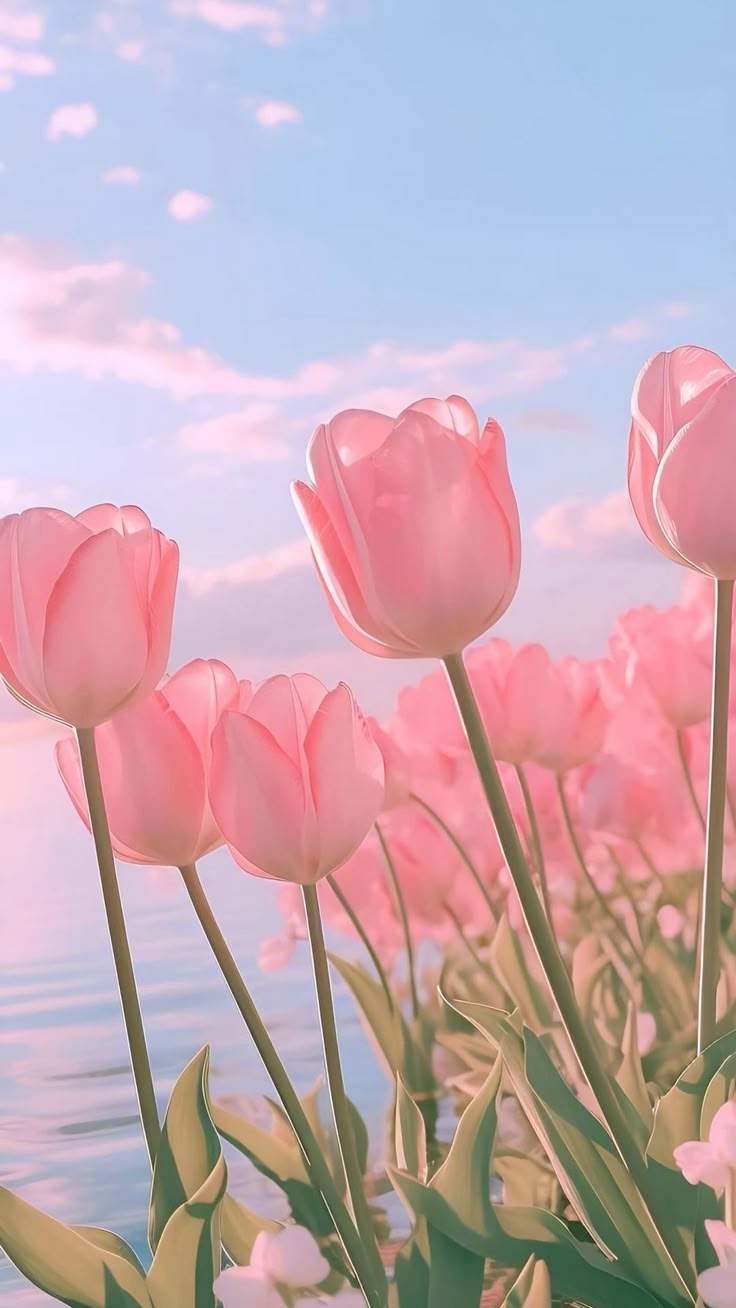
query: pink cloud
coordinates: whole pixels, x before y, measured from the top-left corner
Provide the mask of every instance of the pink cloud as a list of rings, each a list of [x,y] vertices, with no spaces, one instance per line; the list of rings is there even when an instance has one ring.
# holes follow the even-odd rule
[[[117,165],[109,168],[104,171],[101,176],[101,180],[108,184],[116,184],[132,186],[138,184],[141,179],[141,173],[139,169],[131,165]]]
[[[286,102],[272,100],[262,102],[255,111],[254,115],[255,119],[261,126],[272,127],[282,124],[293,124],[301,121],[302,115],[299,109],[295,106]]]
[[[6,39],[18,42],[36,42],[42,38],[44,31],[44,20],[41,14],[27,9],[11,1],[3,0],[0,4],[0,38]]]
[[[14,85],[16,76],[49,76],[55,71],[55,65],[52,59],[46,55],[37,51],[19,50],[0,43],[0,90],[10,90]]]
[[[55,507],[67,501],[72,492],[68,486],[58,484],[42,486],[29,485],[15,477],[0,477],[0,518],[13,513],[18,513],[30,507],[39,506]]]
[[[169,201],[168,212],[178,222],[189,222],[201,216],[210,210],[213,204],[212,200],[209,196],[187,189],[183,189],[176,192]]]
[[[65,135],[76,137],[81,137],[86,135],[96,127],[98,119],[95,106],[90,103],[65,104],[54,110],[49,119],[47,127],[47,137],[51,140],[55,140]]]
[[[311,552],[306,538],[300,537],[267,552],[249,555],[223,565],[203,568],[191,567],[182,568],[181,575],[183,582],[194,596],[200,597],[221,586],[237,586],[267,582],[288,572],[308,566],[311,561]]]
[[[255,29],[267,36],[278,36],[283,32],[286,22],[286,13],[279,5],[244,3],[239,0],[170,0],[169,7],[170,11],[179,16],[195,18],[221,30],[230,32],[248,29]]]
[[[204,456],[209,459],[215,458],[214,468],[219,472],[222,459],[236,463],[245,462],[278,461],[288,457],[289,447],[284,438],[284,423],[276,404],[264,402],[255,402],[241,410],[185,425],[176,433],[179,447],[186,453]],[[206,461],[198,470],[205,473],[211,465]]]
[[[570,498],[551,505],[538,516],[532,525],[533,534],[545,549],[560,551],[578,551],[586,554],[612,551],[643,539],[626,489],[612,492],[598,501],[581,498]]]

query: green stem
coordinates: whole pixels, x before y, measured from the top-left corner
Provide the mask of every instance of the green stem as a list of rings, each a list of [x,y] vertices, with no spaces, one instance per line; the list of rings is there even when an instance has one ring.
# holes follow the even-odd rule
[[[732,626],[733,581],[716,581],[715,586],[715,608],[710,756],[705,859],[701,904],[698,997],[698,1025],[697,1052],[701,1052],[713,1039],[716,1016],[716,996],[719,973],[719,950],[726,783],[730,665]]]
[[[393,892],[397,914],[401,924],[407,958],[412,1011],[413,1018],[418,1019],[420,1012],[420,1006],[416,981],[414,951],[408,915],[405,902],[394,862],[381,828],[376,821],[375,829],[383,854]]]
[[[476,884],[486,904],[493,925],[497,926],[497,918],[495,906],[478,870],[461,842],[439,813],[416,793],[411,793],[410,798],[427,813],[452,844],[461,858]]]
[[[388,979],[377,952],[351,904],[338,884],[336,876],[333,874],[325,878],[363,945],[371,960],[390,1008],[395,1009],[394,1001]]]
[[[359,1161],[351,1112],[344,1086],[328,961],[325,945],[317,887],[305,884],[302,888],[308,937],[310,944],[323,1045],[327,1081],[340,1151],[354,1220],[364,1248],[371,1260],[375,1276],[381,1275],[384,1296],[386,1292],[385,1275],[379,1252]]]
[[[552,912],[540,831],[536,813],[530,789],[525,773],[521,764],[515,764],[515,770],[522,794],[529,823],[533,854],[539,880],[542,898],[548,919],[552,921]]]
[[[346,1256],[353,1269],[368,1304],[373,1308],[385,1308],[385,1296],[375,1277],[360,1237],[341,1198],[303,1107],[269,1035],[214,915],[194,864],[180,867],[183,881],[197,917],[235,1003],[243,1018],[266,1070],[274,1086],[304,1157],[312,1182],[321,1193],[339,1236]]]
[[[161,1131],[144,1028],[106,813],[95,742],[94,728],[78,728],[76,732],[81,768],[99,871],[104,905],[126,1032],[140,1116],[150,1161],[153,1166],[160,1139]]]
[[[644,1156],[623,1112],[610,1080],[599,1058],[576,1001],[571,981],[551,927],[531,877],[495,761],[491,752],[462,656],[453,654],[445,659],[447,674],[494,821],[501,847],[516,889],[525,922],[580,1067],[597,1101],[614,1143],[652,1217],[661,1239],[688,1292],[692,1284],[692,1270],[683,1242],[673,1226],[667,1197],[662,1198],[651,1184]]]
[[[489,967],[480,956],[463,926],[460,917],[451,907],[449,903],[445,902],[444,909],[454,926],[459,939],[466,950],[475,963],[477,967],[487,975],[491,976]]]
[[[597,885],[589,870],[579,842],[565,793],[563,776],[558,773],[556,777],[556,785],[565,829],[578,866],[585,881],[603,913],[626,939],[636,955],[636,947]]]
[[[678,727],[676,735],[677,750],[688,794],[698,821],[705,834],[706,828],[706,820],[698,798],[688,760],[683,729]]]

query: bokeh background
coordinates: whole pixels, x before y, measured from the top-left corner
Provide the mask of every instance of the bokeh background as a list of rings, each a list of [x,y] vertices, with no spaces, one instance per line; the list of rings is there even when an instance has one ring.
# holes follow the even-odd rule
[[[554,654],[602,652],[611,618],[627,604],[672,601],[681,578],[636,531],[624,489],[629,389],[650,351],[693,340],[735,360],[736,9],[730,0],[627,0],[596,6],[581,0],[211,0],[0,0],[0,513],[48,503],[75,511],[94,501],[137,502],[181,545],[183,565],[171,666],[198,654],[223,657],[249,678],[301,669],[350,682],[368,710],[387,713],[398,685],[422,669],[361,656],[338,637],[314,577],[288,493],[314,424],[349,404],[395,412],[421,395],[461,392],[504,425],[524,529],[525,561],[519,595],[499,630],[513,640],[542,639]],[[4,698],[0,706],[0,1180],[64,1219],[111,1224],[140,1245],[147,1185],[90,844],[55,780],[49,729]],[[209,1038],[217,1091],[250,1096],[265,1087],[170,873],[124,868],[122,876],[162,1099],[184,1062]],[[317,1076],[319,1061],[303,952],[281,974],[254,983],[302,1085]],[[247,881],[217,854],[204,873],[246,970],[253,974],[255,944],[275,923],[273,887]],[[351,1091],[378,1121],[383,1085],[342,998]],[[0,1300],[33,1308],[45,1301],[0,1264]],[[243,1194],[270,1202],[244,1173]]]

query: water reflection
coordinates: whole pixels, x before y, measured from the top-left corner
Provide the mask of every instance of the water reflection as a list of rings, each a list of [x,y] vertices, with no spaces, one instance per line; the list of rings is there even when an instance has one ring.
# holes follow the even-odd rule
[[[2,834],[0,937],[0,1182],[63,1221],[108,1226],[124,1236],[144,1256],[149,1174],[136,1111],[91,842],[72,810],[54,773],[49,736],[22,736],[0,747],[0,822]],[[271,1089],[208,951],[176,872],[121,865],[121,882],[161,1109],[179,1072],[202,1044],[211,1043],[213,1095],[239,1096],[244,1107],[263,1112],[257,1097]],[[321,1073],[320,1048],[305,945],[282,972],[264,977],[254,966],[256,942],[277,927],[273,886],[241,875],[221,852],[203,862],[202,878],[264,1017],[298,1087],[305,1091]],[[387,1085],[367,1046],[349,996],[338,993],[337,1001],[349,1092],[371,1123],[374,1150],[380,1152]],[[280,1193],[228,1149],[233,1191],[255,1208],[279,1215]],[[0,1301],[4,1308],[39,1308],[54,1301],[30,1286],[0,1257]]]

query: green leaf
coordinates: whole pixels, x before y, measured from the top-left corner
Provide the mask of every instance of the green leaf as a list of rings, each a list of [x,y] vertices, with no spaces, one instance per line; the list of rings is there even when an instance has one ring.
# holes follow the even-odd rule
[[[551,1015],[540,988],[530,976],[528,966],[516,933],[511,929],[507,915],[503,914],[494,935],[490,950],[490,962],[492,971],[497,975],[522,1016],[525,1023],[536,1031],[550,1025]]]
[[[133,1250],[123,1238],[107,1229],[83,1225],[75,1225],[69,1227],[98,1248],[107,1252],[123,1258],[131,1264],[141,1276],[145,1275],[144,1269],[137,1256]]]
[[[626,1095],[646,1131],[645,1146],[653,1125],[653,1110],[646,1087],[639,1053],[637,1027],[637,1012],[634,1004],[630,1002],[622,1042],[622,1060],[616,1076],[617,1083]]]
[[[704,1140],[708,1139],[713,1118],[719,1109],[733,1098],[734,1083],[736,1079],[736,1053],[728,1056],[720,1066],[710,1082],[705,1094],[701,1111],[699,1140]]]
[[[412,1032],[400,1012],[390,1007],[380,984],[374,980],[363,966],[330,954],[330,960],[352,993],[381,1062],[393,1085],[397,1071],[401,1071],[412,1094],[423,1092],[434,1096],[437,1086],[425,1045],[426,1033],[422,1028]]]
[[[236,1198],[226,1193],[223,1198],[220,1215],[222,1243],[229,1257],[235,1265],[247,1265],[250,1261],[253,1245],[258,1234],[265,1230],[275,1232],[282,1229],[282,1224],[257,1214]]]
[[[502,1308],[551,1308],[551,1290],[549,1273],[545,1263],[531,1256],[516,1281],[507,1294],[503,1302]]]
[[[503,1183],[503,1199],[505,1204],[516,1207],[544,1207],[554,1211],[559,1208],[561,1191],[556,1176],[545,1158],[523,1153],[512,1149],[494,1152],[494,1170]]]
[[[605,1253],[611,1255],[641,1283],[669,1302],[688,1302],[688,1293],[671,1261],[659,1233],[632,1182],[606,1129],[572,1092],[558,1072],[538,1037],[526,1028],[521,1037],[508,1020],[482,1006],[462,1003],[459,1010],[482,1029],[501,1050],[504,1064],[522,1106],[545,1148],[564,1190],[580,1218]]]
[[[426,1132],[424,1120],[419,1109],[409,1093],[400,1075],[397,1074],[397,1088],[395,1118],[395,1147],[397,1166],[422,1181],[426,1181],[428,1168]]]
[[[24,1277],[47,1294],[71,1308],[105,1308],[114,1289],[124,1292],[134,1308],[151,1308],[151,1302],[141,1273],[127,1256],[120,1256],[30,1205],[7,1189],[0,1187],[0,1246]]]
[[[396,1256],[393,1269],[393,1279],[389,1289],[389,1302],[392,1308],[427,1308],[429,1293],[429,1246],[425,1223],[421,1220],[415,1224],[412,1234]]]
[[[207,1090],[207,1079],[209,1064],[209,1049],[205,1046],[186,1066],[175,1083],[167,1108],[154,1167],[149,1222],[149,1239],[152,1250],[156,1250],[163,1231],[172,1215],[199,1190],[215,1168],[221,1156],[220,1142],[210,1113]]]
[[[220,1207],[226,1191],[227,1173],[224,1158],[220,1154],[211,1172],[196,1192],[172,1214],[160,1236],[155,1255],[146,1282],[153,1308],[217,1308],[212,1284],[220,1271],[220,1248],[221,1242]]]
[[[480,1255],[474,1254],[451,1240],[443,1232],[429,1224],[428,1233],[430,1255],[428,1308],[448,1308],[449,1303],[455,1308],[479,1308],[483,1288],[484,1258]]]

